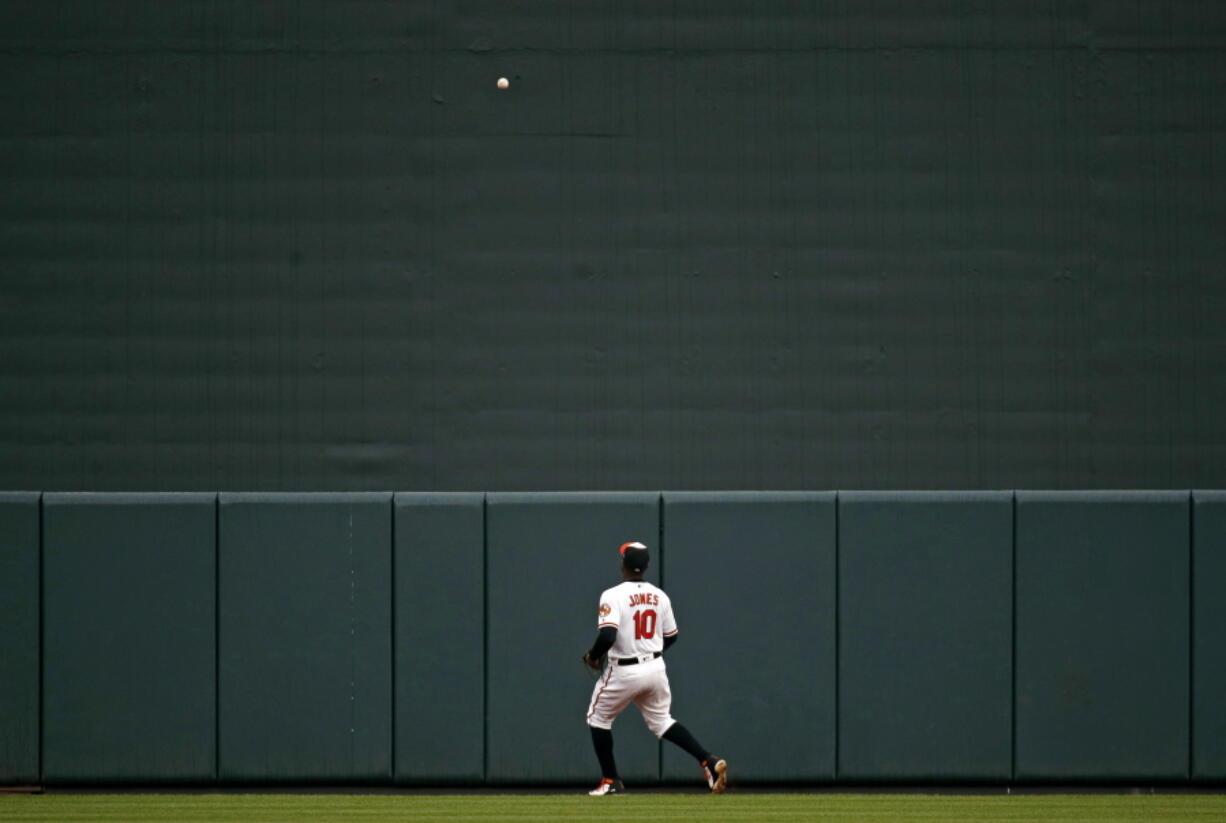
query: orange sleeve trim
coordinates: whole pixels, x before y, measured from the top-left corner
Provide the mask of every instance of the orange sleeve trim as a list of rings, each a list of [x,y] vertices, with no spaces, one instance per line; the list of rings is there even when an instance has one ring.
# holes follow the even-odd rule
[[[620,625],[616,623],[600,623],[597,628],[612,627],[616,628]]]
[[[673,636],[679,633],[679,630],[675,630],[671,632],[665,632],[664,635],[666,637]]]

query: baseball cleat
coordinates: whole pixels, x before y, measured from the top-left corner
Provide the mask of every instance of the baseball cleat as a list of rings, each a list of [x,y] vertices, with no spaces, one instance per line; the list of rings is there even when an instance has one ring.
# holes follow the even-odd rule
[[[602,779],[599,785],[588,793],[591,796],[604,796],[616,794],[622,794],[626,791],[624,785],[621,780]]]
[[[724,759],[713,758],[713,761],[705,761],[702,765],[703,773],[707,780],[710,791],[710,793],[716,794],[723,793],[727,786],[727,763]]]

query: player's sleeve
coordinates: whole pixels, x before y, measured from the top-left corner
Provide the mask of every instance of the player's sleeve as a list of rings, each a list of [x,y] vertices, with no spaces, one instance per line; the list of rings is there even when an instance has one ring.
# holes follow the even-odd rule
[[[661,618],[661,626],[662,634],[665,638],[674,636],[678,633],[678,629],[671,604],[671,600],[666,600],[664,606]]]
[[[598,609],[598,629],[609,627],[614,628],[618,628],[620,624],[620,611],[615,599],[606,591],[601,597]]]

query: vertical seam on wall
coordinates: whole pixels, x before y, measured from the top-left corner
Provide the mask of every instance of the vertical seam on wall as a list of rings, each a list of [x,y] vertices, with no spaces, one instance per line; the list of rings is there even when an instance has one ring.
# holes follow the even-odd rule
[[[352,769],[357,760],[356,751],[357,706],[356,702],[357,664],[357,624],[356,569],[354,527],[353,521],[355,504],[351,499],[346,505],[347,536],[348,594],[347,612],[349,633],[348,734],[348,763]]]
[[[45,682],[45,601],[44,561],[45,531],[44,495],[40,492],[38,500],[38,592],[39,596],[38,615],[38,710],[37,717],[38,727],[37,738],[38,742],[37,769],[37,780],[40,785],[44,785],[44,758],[45,742],[44,738]]]
[[[213,777],[215,781],[220,782],[220,752],[221,746],[220,723],[220,641],[221,637],[220,600],[220,496],[218,492],[214,497],[214,624],[214,772]]]
[[[1190,489],[1188,501],[1188,541],[1189,545],[1188,564],[1188,738],[1187,779],[1191,780],[1195,774],[1195,702],[1195,595],[1195,552],[1196,548],[1195,529],[1195,496]]]
[[[397,621],[396,574],[396,498],[394,491],[391,496],[390,513],[390,556],[389,560],[390,636],[390,646],[389,653],[391,662],[390,673],[391,692],[390,697],[390,741],[389,782],[396,783],[397,697],[396,635]]]
[[[667,582],[665,575],[664,522],[664,511],[663,494],[661,490],[657,497],[657,542],[659,562],[660,588],[665,589]],[[663,783],[663,747],[661,738],[657,738],[657,781]]]
[[[841,710],[840,701],[841,661],[841,627],[840,612],[841,604],[840,591],[841,587],[840,576],[841,543],[840,522],[840,495],[836,490],[834,501],[834,633],[835,659],[834,696],[834,780],[838,781],[840,773],[840,743]]]
[[[1011,673],[1010,682],[1011,688],[1010,711],[1010,781],[1016,781],[1017,740],[1017,593],[1017,496],[1015,490],[1011,496],[1011,609]]]
[[[488,494],[482,494],[482,617],[483,624],[482,641],[483,646],[482,707],[482,783],[489,784],[489,685],[490,668],[489,663],[489,577],[488,522]]]
[[[657,496],[657,543],[659,558],[660,587],[663,588],[668,584],[665,575],[665,565],[666,561],[664,547],[664,510],[662,492]]]

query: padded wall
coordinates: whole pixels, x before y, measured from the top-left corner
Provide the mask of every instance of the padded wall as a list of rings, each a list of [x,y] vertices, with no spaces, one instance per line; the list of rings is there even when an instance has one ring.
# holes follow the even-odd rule
[[[39,492],[1,492],[0,497],[0,613],[3,617],[0,633],[0,785],[39,783],[40,622],[40,553]]]
[[[44,499],[43,779],[45,783],[210,781],[215,777],[216,755],[215,630],[216,494],[45,494]]]
[[[480,782],[484,776],[485,681],[484,524],[484,494],[397,494],[395,498],[394,553],[395,778],[401,782],[428,783]]]
[[[1019,780],[1185,779],[1189,772],[1189,564],[1190,560],[1189,493],[1183,492],[1054,493],[1018,491],[1016,515],[1016,705],[1015,770]]]
[[[1226,780],[1226,492],[1193,492],[1194,523],[1193,656],[1193,776],[1198,779]]]
[[[1013,493],[839,493],[839,778],[844,779],[899,780],[1008,780],[1012,774]]]
[[[654,561],[646,579],[660,582],[659,495],[644,493],[489,494],[487,498],[487,702],[487,777],[490,782],[527,781],[539,782],[588,781],[598,770],[585,720],[594,684],[579,659],[596,637],[599,593],[621,582],[617,549],[625,541],[640,540],[652,548]],[[619,769],[625,780],[641,786],[659,779],[659,743],[646,729],[636,709],[630,707],[614,726]]]
[[[75,783],[210,782],[219,760],[224,782],[586,783],[596,768],[583,720],[592,687],[576,659],[594,635],[597,594],[618,581],[616,544],[640,538],[653,547],[651,578],[664,584],[677,606],[682,638],[668,656],[677,714],[707,745],[733,759],[738,780],[1006,780],[1001,703],[1010,647],[1004,636],[1008,493],[841,493],[837,511],[830,493],[492,494],[381,494],[270,495],[212,494],[46,494],[40,534],[38,493],[0,493],[0,594],[6,629],[0,636],[0,782]],[[1226,493],[1018,492],[1015,512],[1016,655],[1013,753],[1016,781],[1226,780],[1225,655]],[[617,725],[618,757],[633,784],[697,779],[692,762],[667,744],[661,753],[632,707]],[[42,776],[39,769],[39,541],[43,551]],[[839,655],[833,653],[836,597]],[[734,654],[738,666],[710,665]],[[838,694],[837,773],[834,693]]]
[[[221,494],[219,514],[219,773],[222,780],[275,782],[387,780],[392,776],[391,494]]]
[[[835,495],[831,493],[669,493],[664,493],[664,586],[672,599],[680,632],[667,658],[675,714],[708,748],[735,764],[737,778],[764,780],[831,780],[835,773],[835,602]],[[670,743],[663,747],[664,777],[677,780],[694,779],[698,774],[694,759]]]

